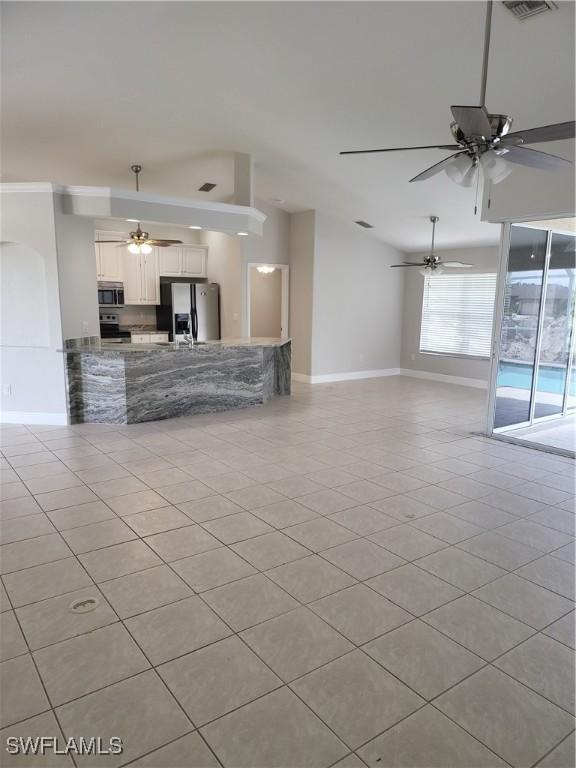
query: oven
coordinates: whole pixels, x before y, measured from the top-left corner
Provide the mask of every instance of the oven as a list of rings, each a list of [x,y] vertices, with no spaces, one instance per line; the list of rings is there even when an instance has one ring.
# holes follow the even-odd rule
[[[98,282],[98,302],[101,307],[120,307],[124,306],[124,288],[123,283],[115,282]]]
[[[119,315],[115,313],[100,312],[100,335],[102,340],[108,342],[126,342],[131,340],[131,333],[128,331],[121,331],[119,327]]]

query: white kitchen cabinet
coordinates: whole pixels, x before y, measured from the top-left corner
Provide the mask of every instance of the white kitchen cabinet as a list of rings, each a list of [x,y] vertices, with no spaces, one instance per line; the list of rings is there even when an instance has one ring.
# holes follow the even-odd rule
[[[149,335],[151,343],[168,342],[169,340],[169,336],[168,332],[151,332]]]
[[[182,246],[182,276],[189,276],[206,277],[207,259],[207,247],[194,247]]]
[[[149,254],[139,256],[142,261],[143,299],[146,304],[158,305],[160,302],[160,287],[157,249],[155,249]]]
[[[166,332],[152,332],[148,333],[131,333],[131,343],[161,343],[169,341],[169,334]]]
[[[117,282],[122,282],[122,258],[124,249],[120,248],[114,243],[101,243],[95,242],[97,274],[98,281]],[[123,239],[127,236],[119,234],[106,232],[96,232],[96,240],[103,239]]]
[[[150,334],[144,333],[131,333],[131,343],[149,343],[150,339]]]
[[[181,249],[177,247],[172,246],[159,249],[159,270],[161,276],[180,276],[181,272],[182,259],[181,256]]]
[[[128,250],[123,257],[124,300],[126,305],[156,305],[160,303],[158,260],[157,249],[153,249],[150,254],[131,254]]]
[[[124,298],[125,304],[129,305],[142,304],[141,275],[141,256],[132,254],[126,251],[123,255],[123,272]]]
[[[159,249],[159,271],[161,276],[188,277],[206,277],[207,259],[207,246],[185,245],[181,246],[172,246]]]

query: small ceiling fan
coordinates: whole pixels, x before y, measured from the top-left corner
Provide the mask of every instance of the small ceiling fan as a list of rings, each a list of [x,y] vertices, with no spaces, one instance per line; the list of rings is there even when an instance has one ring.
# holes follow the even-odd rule
[[[443,272],[443,268],[467,268],[472,267],[472,264],[458,261],[442,261],[440,256],[434,254],[435,233],[435,227],[440,218],[436,216],[430,216],[430,220],[432,224],[432,237],[430,254],[424,257],[423,262],[411,262],[405,261],[400,264],[389,265],[393,268],[420,267],[421,273],[425,276],[432,274],[438,275]]]
[[[476,171],[480,166],[485,177],[496,185],[511,173],[510,163],[553,171],[565,169],[574,164],[569,160],[523,146],[527,144],[575,138],[575,120],[509,133],[513,118],[506,115],[488,113],[485,102],[493,1],[487,0],[482,76],[480,98],[480,106],[451,106],[454,121],[449,125],[456,144],[343,151],[340,155],[431,149],[456,150],[453,154],[428,168],[414,177],[409,182],[423,181],[443,171],[454,181],[464,187],[470,187],[477,176]]]
[[[129,239],[123,241],[115,240],[99,240],[94,242],[101,243],[117,243],[119,247],[127,247],[130,252],[134,254],[140,254],[138,253],[149,254],[152,250],[152,246],[161,247],[166,247],[181,243],[184,241],[163,238],[159,239],[150,238],[148,232],[142,230],[138,221],[136,230],[129,233]],[[133,164],[130,169],[135,173],[136,181],[136,191],[139,192],[139,175],[143,167],[138,164]]]

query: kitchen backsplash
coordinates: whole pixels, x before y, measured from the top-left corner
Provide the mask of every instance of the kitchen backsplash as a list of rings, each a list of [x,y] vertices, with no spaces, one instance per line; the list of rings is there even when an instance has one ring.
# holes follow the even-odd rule
[[[114,310],[119,316],[119,324],[120,328],[145,328],[156,329],[156,310],[155,306],[125,306]]]

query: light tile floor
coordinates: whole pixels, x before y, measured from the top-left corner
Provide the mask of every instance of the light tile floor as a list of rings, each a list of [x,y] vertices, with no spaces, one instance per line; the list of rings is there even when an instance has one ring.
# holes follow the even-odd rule
[[[297,385],[292,398],[278,398],[262,408],[129,426],[89,425],[62,427],[4,425],[1,430],[0,591],[2,646],[0,724],[2,735],[120,736],[125,742],[122,756],[76,761],[80,765],[135,765],[159,768],[359,768],[488,768],[492,766],[572,766],[574,761],[574,461],[483,438],[484,394],[473,389],[393,377],[387,379],[316,386]],[[2,765],[73,765],[68,758],[34,759],[7,756],[2,742]],[[74,613],[70,605],[94,606],[93,611]]]

